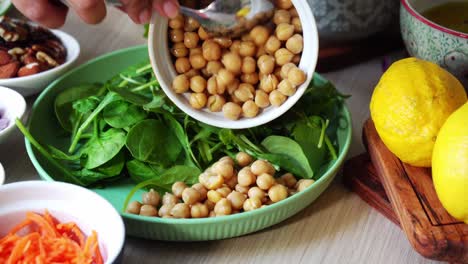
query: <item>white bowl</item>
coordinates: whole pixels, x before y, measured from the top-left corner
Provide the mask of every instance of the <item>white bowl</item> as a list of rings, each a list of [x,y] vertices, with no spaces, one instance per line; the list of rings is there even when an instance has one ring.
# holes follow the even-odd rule
[[[0,111],[4,113],[2,113],[2,117],[9,120],[8,126],[4,129],[0,131],[0,144],[6,141],[7,139],[12,133],[16,129],[15,122],[15,118],[22,119],[24,114],[26,110],[26,102],[23,96],[17,92],[11,89],[4,87],[0,87]]]
[[[285,103],[279,107],[269,107],[265,109],[255,118],[244,118],[234,121],[225,118],[221,112],[213,113],[206,109],[201,110],[197,110],[191,107],[188,101],[188,96],[175,93],[171,87],[173,78],[177,75],[172,62],[168,44],[168,20],[160,16],[153,16],[150,26],[148,43],[149,51],[149,55],[153,69],[161,87],[170,99],[176,105],[183,111],[195,119],[210,125],[224,128],[237,129],[241,129],[253,127],[261,125],[275,119],[283,114],[293,106],[298,101],[305,91],[312,79],[318,58],[318,51],[319,47],[318,34],[315,20],[307,1],[299,0],[292,0],[292,1],[298,12],[302,24],[303,30],[304,48],[299,66],[307,75],[307,79],[305,83],[299,86],[295,94],[287,99]]]
[[[4,183],[5,179],[5,172],[2,164],[0,162],[0,185],[2,185]]]
[[[0,238],[7,234],[9,230],[23,220],[26,212],[31,211],[43,213],[46,208],[59,222],[67,222],[71,221],[76,222],[82,231],[87,235],[91,234],[92,229],[97,232],[101,253],[106,264],[113,263],[117,261],[121,254],[125,238],[125,230],[122,218],[110,203],[95,193],[87,189],[71,184],[60,182],[29,181],[7,184],[0,187]]]
[[[24,96],[28,96],[36,94],[40,92],[44,89],[53,81],[59,77],[71,68],[78,58],[80,53],[80,46],[78,42],[75,38],[68,34],[62,31],[58,30],[51,30],[62,42],[67,51],[67,56],[66,61],[62,64],[56,67],[46,71],[36,74],[29,76],[5,79],[0,79],[0,86],[6,86],[11,88],[17,91]]]

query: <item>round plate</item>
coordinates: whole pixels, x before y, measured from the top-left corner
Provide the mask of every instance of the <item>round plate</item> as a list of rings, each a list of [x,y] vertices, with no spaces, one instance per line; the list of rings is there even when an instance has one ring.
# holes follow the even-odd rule
[[[221,239],[243,235],[254,232],[276,224],[295,214],[307,206],[319,196],[329,185],[343,163],[351,141],[351,126],[345,124],[351,124],[349,111],[344,105],[340,112],[345,125],[340,124],[335,137],[338,143],[339,157],[310,188],[278,203],[256,210],[228,216],[200,219],[174,219],[138,216],[122,213],[126,227],[127,235],[160,240],[188,241]],[[81,66],[70,72],[54,82],[38,97],[32,109],[29,126],[31,134],[42,144],[63,147],[69,143],[69,138],[65,137],[63,131],[55,117],[53,103],[58,93],[70,87],[88,82],[102,82],[114,76],[127,67],[148,59],[147,46],[140,46],[114,52],[100,57]],[[124,201],[130,190],[135,184],[129,180],[122,180],[104,188],[93,190],[111,202],[119,212],[122,212]],[[36,151],[26,139],[27,152],[33,164],[42,178],[51,181],[60,176],[59,172]],[[321,76],[315,75],[314,82],[319,83],[327,82]],[[134,195],[134,199],[140,199],[141,191]]]

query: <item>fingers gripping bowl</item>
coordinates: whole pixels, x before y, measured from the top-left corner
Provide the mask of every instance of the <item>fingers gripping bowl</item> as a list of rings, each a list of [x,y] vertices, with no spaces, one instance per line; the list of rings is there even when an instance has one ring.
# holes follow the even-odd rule
[[[284,103],[273,106],[264,105],[265,108],[260,110],[257,115],[244,114],[244,116],[237,120],[232,120],[224,116],[220,108],[214,111],[201,107],[194,108],[190,101],[191,97],[188,93],[177,93],[172,87],[173,81],[180,71],[173,66],[174,62],[172,58],[169,43],[170,41],[168,36],[170,29],[168,20],[159,16],[154,16],[150,26],[149,37],[149,53],[154,72],[162,88],[169,98],[182,110],[193,118],[210,125],[226,128],[237,129],[249,128],[261,125],[273,120],[282,115],[296,103],[301,97],[310,83],[314,73],[318,56],[318,35],[314,18],[306,1],[293,0],[292,2],[302,25],[302,30],[303,48],[298,65],[298,68],[304,72],[306,77],[302,84],[296,87],[295,93],[288,93],[292,96],[287,97],[274,90],[270,98],[278,95]],[[278,27],[276,27],[276,32],[280,28],[287,28],[292,25],[297,17],[290,18],[288,13],[288,19],[284,21],[282,16],[278,16]],[[236,111],[243,112],[240,108],[241,102],[233,103],[223,98],[222,100],[226,102],[225,106],[235,108]],[[286,58],[292,54],[285,48],[280,48],[277,56],[281,57],[283,51]],[[204,105],[211,103],[204,93],[193,93],[202,97],[201,101],[205,101]],[[253,86],[248,85],[250,81],[242,78],[240,81],[247,86],[253,88],[258,85],[256,81]],[[280,83],[274,74],[266,74],[274,78],[274,83]],[[237,58],[228,52],[229,48],[226,48],[223,52],[232,57]],[[190,40],[193,32],[186,32],[185,35]],[[195,47],[190,50],[195,53],[200,50],[200,47]],[[269,58],[274,58],[277,53],[271,52],[272,56]],[[287,39],[284,39],[280,45],[285,45]],[[283,62],[277,64],[277,68],[283,65]],[[182,43],[176,43],[176,45],[182,45]],[[226,91],[226,98],[229,98]],[[244,58],[252,56],[242,56]],[[217,75],[222,75],[220,71]],[[250,98],[250,102],[255,98]],[[185,75],[190,74],[188,71]],[[254,116],[249,118],[246,116]],[[193,43],[188,43],[189,46]]]

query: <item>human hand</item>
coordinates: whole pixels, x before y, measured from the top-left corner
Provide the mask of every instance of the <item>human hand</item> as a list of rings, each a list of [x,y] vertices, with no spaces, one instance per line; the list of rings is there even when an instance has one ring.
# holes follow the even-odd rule
[[[57,0],[12,0],[15,7],[27,17],[32,20],[50,28],[57,28],[64,24],[69,8],[61,3]],[[127,13],[134,22],[139,24],[149,22],[153,10],[164,16],[171,17],[177,16],[179,5],[177,0],[121,0],[122,4],[121,10]],[[69,5],[80,17],[83,21],[89,24],[96,24],[101,22],[106,15],[106,6],[104,0],[67,0]]]

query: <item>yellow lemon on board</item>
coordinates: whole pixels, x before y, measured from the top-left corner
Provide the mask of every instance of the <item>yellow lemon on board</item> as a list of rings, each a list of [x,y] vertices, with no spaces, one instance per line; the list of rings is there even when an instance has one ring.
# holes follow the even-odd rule
[[[384,74],[373,92],[370,104],[370,113],[378,134],[388,149],[404,162],[419,167],[430,167],[431,163],[433,147],[440,129],[449,115],[467,101],[467,96],[463,86],[454,76],[434,63],[414,58],[406,58],[392,64]]]
[[[445,209],[455,218],[468,224],[468,103],[465,103],[462,107],[457,110],[449,117],[440,130],[434,148],[432,160],[432,175],[435,189],[438,197]]]

